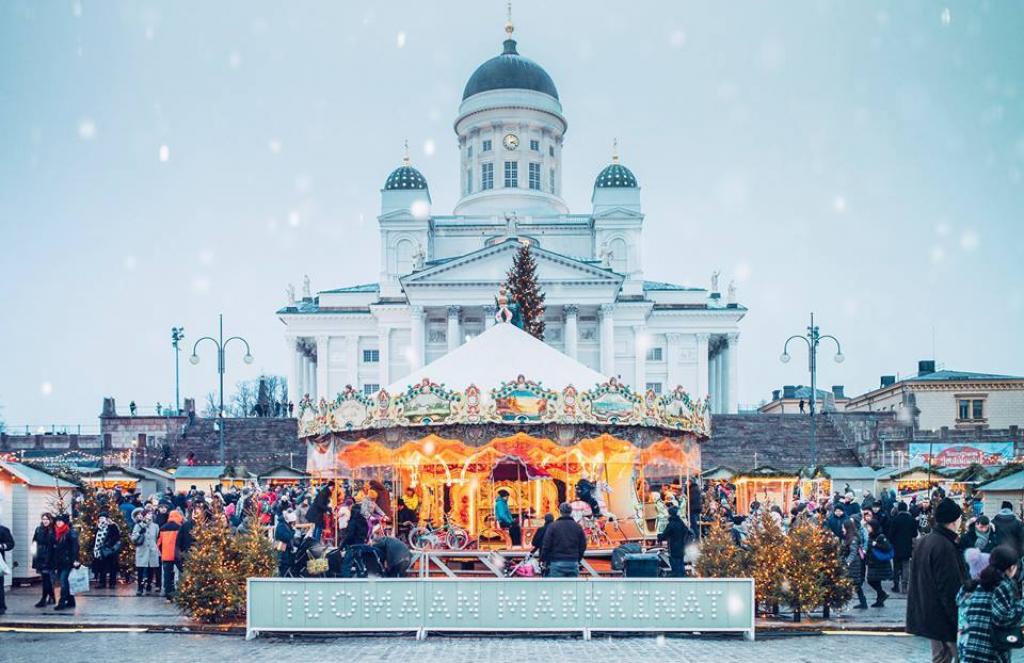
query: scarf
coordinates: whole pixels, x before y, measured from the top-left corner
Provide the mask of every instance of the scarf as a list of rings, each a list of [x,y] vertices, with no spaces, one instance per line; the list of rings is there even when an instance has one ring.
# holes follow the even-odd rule
[[[96,559],[102,557],[101,551],[104,546],[107,533],[107,527],[105,526],[98,529],[96,535],[93,550],[93,555]]]
[[[62,521],[57,521],[54,528],[55,532],[55,536],[58,541],[62,541],[67,534],[69,530],[68,524]]]

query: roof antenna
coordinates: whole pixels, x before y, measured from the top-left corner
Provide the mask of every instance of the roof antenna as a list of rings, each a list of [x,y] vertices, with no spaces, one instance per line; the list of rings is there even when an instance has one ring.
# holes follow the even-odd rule
[[[507,35],[507,39],[511,39],[514,31],[514,26],[512,20],[512,4],[511,0],[508,0],[507,5],[507,21],[504,28]]]
[[[612,162],[613,163],[617,163],[619,162],[617,138],[613,138]]]
[[[410,157],[409,152],[408,139],[404,139],[404,148],[403,165],[408,166],[410,165]]]

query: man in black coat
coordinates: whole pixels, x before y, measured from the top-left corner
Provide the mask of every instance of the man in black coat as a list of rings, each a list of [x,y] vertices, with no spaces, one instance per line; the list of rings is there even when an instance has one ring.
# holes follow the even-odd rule
[[[541,560],[547,564],[549,577],[578,577],[579,571],[579,564],[582,560],[587,547],[586,537],[581,527],[572,517],[572,507],[567,503],[563,502],[559,507],[560,517],[548,526],[543,539],[541,551]]]
[[[666,527],[658,536],[658,541],[663,541],[667,543],[671,568],[670,577],[685,577],[685,549],[692,537],[689,530],[678,515],[678,508],[674,506],[668,508],[668,517]]]
[[[914,561],[912,565],[907,602],[906,631],[911,634],[925,637],[931,641],[932,660],[936,663],[949,663],[956,660],[957,616],[956,595],[969,576],[965,562],[957,546],[957,531],[963,510],[952,500],[945,498],[938,503],[934,510],[935,528],[919,542],[914,554]]]
[[[893,592],[906,592],[909,579],[908,569],[913,550],[913,541],[918,535],[918,523],[910,514],[906,503],[901,501],[897,506],[896,514],[889,523],[887,533],[894,550],[893,564],[894,568],[893,581]]]
[[[549,526],[554,522],[554,518],[552,514],[548,513],[544,517],[544,525],[535,531],[531,540],[531,553],[535,555],[539,554],[543,544],[544,537]]]
[[[1013,513],[1012,504],[1008,501],[1002,501],[999,513],[991,519],[999,538],[999,544],[1005,544],[1013,546],[1016,551],[1018,558],[1024,557],[1024,526],[1018,518]]]
[[[412,559],[411,553],[408,546],[397,538],[389,536],[378,537],[372,545],[377,551],[384,565],[385,576],[395,578],[404,577]]]
[[[0,524],[0,556],[6,561],[6,551],[15,549],[15,541],[9,528]],[[2,574],[0,574],[0,616],[6,613],[5,591],[4,586],[4,579]],[[12,561],[8,566],[14,566]]]

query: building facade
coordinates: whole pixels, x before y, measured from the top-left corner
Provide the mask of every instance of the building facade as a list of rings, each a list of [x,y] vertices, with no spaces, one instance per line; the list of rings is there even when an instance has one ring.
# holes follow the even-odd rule
[[[542,67],[519,54],[510,21],[501,53],[480,65],[469,78],[453,125],[461,154],[457,172],[462,194],[451,215],[434,213],[427,180],[407,159],[387,177],[381,193],[379,274],[374,282],[310,293],[308,279],[301,294],[278,311],[292,355],[292,392],[329,400],[349,385],[371,394],[449,352],[494,323],[496,293],[521,243],[530,243],[546,300],[546,342],[604,375],[615,376],[636,389],[659,392],[682,384],[694,396],[710,395],[712,413],[737,411],[739,323],[747,310],[736,302],[732,286],[723,299],[714,275],[711,290],[646,279],[642,254],[644,218],[637,178],[615,155],[596,177],[589,211],[573,214],[562,197],[562,160],[567,124],[555,83]]]
[[[845,408],[845,412],[876,412],[893,411],[907,424],[913,424],[920,430],[938,430],[942,428],[970,430],[981,429],[1007,430],[1013,427],[1024,427],[1024,377],[946,370],[937,370],[933,360],[921,360],[917,375],[898,380],[893,376],[882,376],[879,388],[850,399]]]

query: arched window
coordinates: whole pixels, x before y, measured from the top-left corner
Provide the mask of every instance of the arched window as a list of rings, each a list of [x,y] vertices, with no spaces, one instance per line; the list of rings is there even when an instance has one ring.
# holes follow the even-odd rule
[[[609,248],[612,254],[610,263],[613,270],[618,273],[626,273],[629,263],[628,248],[626,242],[620,238],[612,240],[609,244]]]
[[[415,247],[412,241],[406,239],[402,239],[395,245],[396,267],[396,274],[403,275],[412,272],[413,268],[413,258],[415,251]]]

